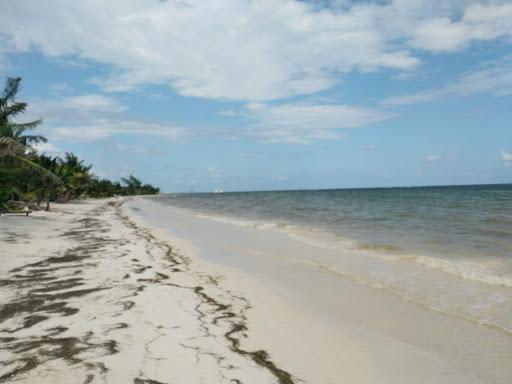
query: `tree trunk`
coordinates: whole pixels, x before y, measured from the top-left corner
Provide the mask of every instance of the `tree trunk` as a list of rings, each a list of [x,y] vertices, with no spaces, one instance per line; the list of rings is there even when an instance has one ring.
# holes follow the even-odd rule
[[[47,199],[45,211],[50,211],[50,201],[48,200]]]

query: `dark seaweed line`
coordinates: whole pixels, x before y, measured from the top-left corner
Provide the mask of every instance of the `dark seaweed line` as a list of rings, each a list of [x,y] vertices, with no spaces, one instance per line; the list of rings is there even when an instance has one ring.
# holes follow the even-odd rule
[[[204,287],[198,286],[190,287],[169,283],[165,284],[180,288],[191,289],[200,299],[201,303],[213,307],[218,314],[212,321],[210,325],[216,325],[219,320],[224,320],[230,323],[230,329],[224,333],[225,339],[230,343],[230,347],[232,351],[246,358],[250,359],[259,366],[267,370],[278,380],[279,384],[294,384],[299,381],[301,381],[288,372],[278,367],[271,359],[267,351],[263,350],[251,351],[247,351],[241,347],[241,340],[236,335],[248,330],[246,323],[246,310],[250,308],[250,304],[245,299],[235,295],[230,292],[220,288],[217,280],[210,276],[202,276],[207,278],[212,285],[214,285],[235,300],[237,299],[245,302],[245,306],[239,314],[234,313],[231,304],[224,304],[220,302],[213,297],[204,292]],[[170,245],[163,241],[158,240],[149,230],[140,227],[129,218],[121,212],[121,207],[125,201],[115,203],[111,202],[110,204],[115,207],[118,215],[125,224],[131,228],[142,238],[148,242],[165,249],[166,256],[172,263],[172,267],[181,266],[185,266],[187,270],[190,262],[188,259],[175,253]],[[199,320],[204,323],[207,313],[199,309],[200,304],[195,308],[199,315]],[[135,384],[150,383],[154,382],[136,379]],[[221,355],[216,357],[218,363],[224,359]],[[241,383],[238,379],[231,380],[236,383]],[[205,324],[206,332],[208,332],[208,324]],[[205,353],[211,355],[211,352]]]
[[[102,222],[96,218],[102,212],[102,206],[87,213],[85,217],[77,220],[78,226],[61,234],[76,241],[79,245],[66,249],[62,255],[51,256],[38,262],[28,264],[12,270],[13,275],[10,280],[6,281],[6,285],[13,285],[20,289],[31,287],[22,298],[14,302],[3,305],[0,309],[0,323],[14,316],[22,316],[29,314],[25,317],[22,327],[12,330],[2,329],[2,331],[15,335],[20,330],[31,327],[36,324],[47,319],[46,313],[67,317],[75,314],[80,310],[69,306],[65,299],[81,296],[108,288],[100,287],[67,291],[62,293],[53,293],[56,291],[82,286],[82,278],[76,277],[61,279],[56,278],[52,273],[58,270],[68,270],[78,272],[87,265],[86,261],[93,254],[103,249],[103,245],[111,241],[94,235],[102,232]],[[65,360],[72,364],[84,363],[90,370],[99,370],[102,374],[108,370],[102,363],[89,363],[82,360],[77,356],[85,351],[102,349],[106,355],[118,353],[116,341],[112,340],[93,343],[90,340],[93,335],[91,331],[82,338],[74,337],[56,337],[68,329],[64,327],[57,327],[35,339],[21,340],[15,337],[7,339],[3,338],[3,348],[13,351],[18,355],[17,360],[3,363],[18,363],[16,367],[0,376],[0,383],[10,381],[23,374],[34,369],[50,360],[61,359]],[[89,384],[94,378],[94,374],[88,374],[84,382]]]
[[[63,316],[71,316],[79,310],[68,306],[64,300],[48,304],[47,300],[62,300],[74,295],[78,296],[94,292],[97,288],[70,291],[60,294],[54,294],[50,292],[82,285],[81,278],[71,278],[57,281],[50,273],[56,270],[68,268],[72,270],[78,267],[85,267],[91,254],[101,251],[104,244],[114,242],[112,240],[95,236],[103,231],[105,223],[97,218],[106,211],[103,204],[76,221],[80,225],[61,234],[78,242],[77,246],[69,249],[61,256],[52,256],[40,262],[29,264],[11,271],[17,273],[26,273],[14,275],[4,283],[22,286],[46,282],[44,287],[29,290],[25,301],[15,306],[3,306],[0,311],[4,320],[16,314],[31,312],[36,308],[47,313],[57,313]],[[250,359],[276,377],[280,384],[294,384],[294,377],[289,373],[277,367],[265,350],[247,351],[241,348],[241,341],[236,335],[247,330],[245,312],[251,305],[244,299],[222,289],[229,296],[244,302],[245,306],[238,314],[233,311],[232,305],[224,304],[204,292],[204,288],[200,286],[187,287],[168,282],[169,276],[157,273],[157,277],[152,282],[191,290],[200,300],[195,309],[204,328],[205,336],[211,336],[208,328],[222,320],[230,323],[230,328],[224,335],[233,352]],[[85,338],[67,337],[55,337],[67,329],[62,327],[35,340],[18,342],[16,338],[2,339],[18,352],[36,351],[41,347],[53,345],[58,348],[43,358],[39,354],[24,356],[17,361],[21,364],[0,377],[0,383],[11,380],[20,375],[34,369],[47,361],[55,359],[63,359],[75,364],[84,362],[77,357],[86,350],[100,348],[107,354],[114,354],[118,352],[116,343],[113,339],[98,343],[90,343],[91,334]],[[170,245],[155,238],[149,230],[139,227],[121,212],[122,202],[108,202],[108,206],[112,207],[122,222],[130,228],[146,242],[146,250],[149,254],[154,247],[163,250],[172,272],[190,272],[189,267],[190,260],[174,252]],[[48,317],[38,315],[31,315],[26,318],[23,328],[29,328]],[[109,370],[101,363],[84,363],[92,370],[99,370],[102,375]],[[225,357],[196,349],[197,354],[207,354],[214,357],[220,366]],[[164,384],[154,380],[136,378],[134,384]],[[219,289],[217,280],[209,276],[201,276]],[[94,382],[95,375],[87,374],[84,383]],[[217,314],[209,324],[207,317],[211,310]],[[237,378],[231,382],[242,383]],[[204,304],[208,309],[201,309]],[[117,324],[122,328],[125,324]]]

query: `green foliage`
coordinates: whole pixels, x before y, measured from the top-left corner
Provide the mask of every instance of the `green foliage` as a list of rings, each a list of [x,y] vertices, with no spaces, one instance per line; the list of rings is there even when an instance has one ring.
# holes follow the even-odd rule
[[[8,78],[1,96],[0,97],[0,135],[3,139],[3,144],[17,144],[18,151],[27,146],[43,143],[47,141],[45,137],[38,135],[29,134],[31,130],[37,127],[43,120],[37,120],[25,123],[20,123],[13,121],[17,116],[25,112],[28,104],[16,101],[16,96],[20,88],[21,78],[17,78]]]
[[[105,179],[100,180],[91,172],[92,166],[85,163],[72,153],[66,153],[63,158],[49,156],[37,153],[33,146],[48,141],[45,137],[29,132],[40,124],[41,120],[24,123],[19,123],[13,120],[26,110],[27,104],[16,100],[16,96],[20,86],[21,78],[9,78],[0,97],[0,202],[21,200],[27,202],[32,202],[39,205],[42,201],[66,201],[73,199],[88,197],[110,197],[116,195],[126,195],[159,194],[159,189],[148,184],[144,184],[138,179],[132,175],[122,179],[122,183],[112,181]]]

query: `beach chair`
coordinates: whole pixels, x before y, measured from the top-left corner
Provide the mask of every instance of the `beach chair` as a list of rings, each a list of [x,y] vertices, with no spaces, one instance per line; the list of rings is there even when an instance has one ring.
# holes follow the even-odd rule
[[[32,214],[32,211],[27,207],[26,207],[22,209],[11,210],[7,205],[3,204],[3,209],[4,210],[0,211],[0,217],[3,213],[3,215],[24,215],[28,217],[31,212]]]

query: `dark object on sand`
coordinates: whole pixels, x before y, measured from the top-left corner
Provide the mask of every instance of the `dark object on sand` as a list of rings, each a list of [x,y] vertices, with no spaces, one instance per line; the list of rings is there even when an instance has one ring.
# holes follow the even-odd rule
[[[14,210],[10,209],[7,205],[3,204],[1,205],[3,205],[0,210],[0,217],[2,214],[7,215],[24,215],[29,216],[30,213],[32,213],[32,209],[31,211],[28,207],[26,207],[22,209],[18,209]]]

